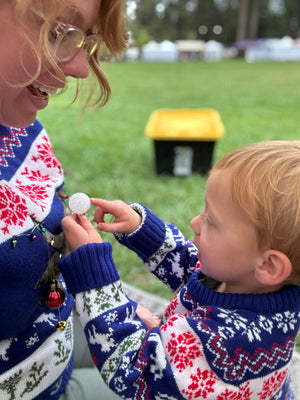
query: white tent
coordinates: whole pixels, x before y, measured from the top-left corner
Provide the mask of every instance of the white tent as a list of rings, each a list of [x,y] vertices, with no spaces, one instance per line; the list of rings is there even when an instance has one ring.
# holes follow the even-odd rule
[[[178,60],[178,50],[176,45],[170,41],[167,40],[160,43],[160,44],[154,41],[151,41],[142,47],[141,59],[145,61],[156,61],[173,62]]]
[[[250,62],[266,60],[281,61],[300,61],[300,47],[296,45],[295,41],[289,36],[286,36],[281,39],[276,38],[272,39],[267,39],[261,42],[257,46],[253,46],[246,50],[245,55],[246,61]]]
[[[224,56],[224,48],[223,44],[213,40],[211,40],[205,43],[204,53],[204,56],[205,60],[210,61],[220,61]]]

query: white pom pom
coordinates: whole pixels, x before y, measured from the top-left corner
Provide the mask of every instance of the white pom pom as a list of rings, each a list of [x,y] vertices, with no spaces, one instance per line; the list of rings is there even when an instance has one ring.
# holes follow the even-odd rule
[[[79,215],[85,214],[89,209],[91,204],[90,203],[90,198],[84,193],[80,193],[80,192],[72,195],[69,200],[69,207],[73,213],[75,213]]]

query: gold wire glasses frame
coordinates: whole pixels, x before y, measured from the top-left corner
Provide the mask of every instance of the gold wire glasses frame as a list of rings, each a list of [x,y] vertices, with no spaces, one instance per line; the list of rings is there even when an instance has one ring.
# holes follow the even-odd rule
[[[90,34],[86,34],[80,29],[72,25],[65,23],[61,21],[56,21],[49,33],[49,42],[53,47],[53,52],[56,59],[61,62],[67,62],[73,59],[83,47],[87,60],[95,53],[99,46],[102,40],[101,35]]]

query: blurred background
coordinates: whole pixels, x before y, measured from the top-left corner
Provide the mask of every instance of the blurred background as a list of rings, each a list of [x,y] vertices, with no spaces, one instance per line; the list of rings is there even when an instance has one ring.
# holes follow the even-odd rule
[[[268,54],[267,50],[279,48],[289,48],[299,46],[300,12],[300,2],[296,0],[176,0],[127,0],[127,10],[129,27],[131,35],[130,47],[125,55],[129,59],[150,59],[168,57],[167,52],[174,59],[207,58],[211,57],[228,58],[245,55],[249,57],[249,49],[256,48],[259,57],[296,57],[300,59],[300,49],[280,54]],[[250,57],[254,58],[252,50]]]

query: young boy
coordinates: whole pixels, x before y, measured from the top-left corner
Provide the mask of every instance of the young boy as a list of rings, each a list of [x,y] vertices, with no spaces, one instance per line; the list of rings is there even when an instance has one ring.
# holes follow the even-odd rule
[[[166,225],[143,205],[136,203],[129,206],[120,201],[91,200],[96,207],[95,218],[100,230],[116,233],[117,239],[140,256],[145,266],[177,294],[164,313],[160,327],[150,322],[152,329],[148,329],[136,312],[137,304],[126,297],[111,255],[111,245],[103,241],[86,217],[67,216],[63,221],[64,231],[72,252],[61,261],[60,267],[70,292],[76,294],[76,310],[89,339],[89,345],[96,365],[110,388],[123,398],[129,399],[177,400],[184,399],[241,400],[293,399],[289,375],[289,367],[300,322],[300,141],[275,141],[249,145],[224,156],[211,171],[206,187],[204,211],[190,222],[195,235],[193,242],[184,238],[174,225]],[[109,224],[103,220],[106,213],[114,215],[115,221]]]

